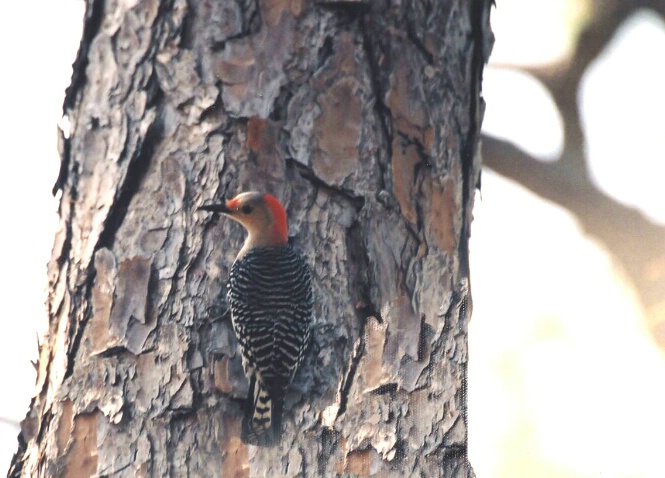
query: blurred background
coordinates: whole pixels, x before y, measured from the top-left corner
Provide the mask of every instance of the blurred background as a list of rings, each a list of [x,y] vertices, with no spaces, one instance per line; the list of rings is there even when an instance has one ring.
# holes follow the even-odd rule
[[[487,106],[484,125],[482,193],[477,193],[471,250],[474,311],[470,329],[469,399],[469,454],[478,478],[659,478],[665,476],[662,454],[665,447],[665,190],[661,184],[665,179],[665,0],[500,0],[491,15],[496,42],[483,87]],[[0,137],[4,158],[0,184],[0,216],[9,234],[2,235],[0,297],[4,318],[0,335],[0,383],[7,385],[0,399],[0,469],[3,474],[16,448],[16,436],[33,392],[38,336],[45,328],[46,267],[55,233],[57,202],[50,193],[60,167],[55,138],[63,98],[80,38],[84,5],[80,0],[8,2],[0,19],[0,51],[2,58]]]

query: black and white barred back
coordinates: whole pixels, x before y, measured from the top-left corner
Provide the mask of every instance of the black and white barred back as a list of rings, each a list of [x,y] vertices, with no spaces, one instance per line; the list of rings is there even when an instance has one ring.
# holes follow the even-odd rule
[[[232,265],[229,280],[228,298],[231,306],[233,328],[241,347],[244,371],[251,382],[245,419],[243,423],[243,441],[257,445],[271,445],[280,437],[282,404],[286,391],[302,361],[309,340],[312,314],[312,290],[309,269],[302,257],[288,245],[252,249]]]

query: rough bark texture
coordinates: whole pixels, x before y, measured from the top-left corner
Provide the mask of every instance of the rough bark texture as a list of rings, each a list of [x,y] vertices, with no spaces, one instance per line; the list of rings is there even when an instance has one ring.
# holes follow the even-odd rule
[[[88,1],[83,39],[64,107],[72,125],[71,136],[62,138],[60,226],[50,265],[50,330],[41,348],[36,394],[24,423],[12,476],[230,477],[295,476],[472,477],[466,455],[466,402],[467,324],[470,306],[467,247],[474,188],[480,171],[476,153],[482,108],[480,89],[482,69],[491,45],[488,1],[440,0],[428,2],[264,0],[174,1]],[[241,408],[247,388],[225,304],[224,284],[243,235],[238,225],[195,212],[197,207],[224,195],[250,189],[270,191],[288,205],[291,233],[313,268],[316,301],[313,343],[285,403],[285,439],[273,449],[248,447],[239,441]]]

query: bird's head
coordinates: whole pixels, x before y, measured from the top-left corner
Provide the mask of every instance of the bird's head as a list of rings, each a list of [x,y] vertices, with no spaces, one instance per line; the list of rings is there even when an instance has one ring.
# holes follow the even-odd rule
[[[288,225],[285,211],[278,199],[271,195],[253,191],[241,193],[222,204],[214,204],[204,205],[198,209],[216,213],[221,213],[240,223],[249,233],[241,254],[254,247],[262,247],[284,245],[288,243]]]

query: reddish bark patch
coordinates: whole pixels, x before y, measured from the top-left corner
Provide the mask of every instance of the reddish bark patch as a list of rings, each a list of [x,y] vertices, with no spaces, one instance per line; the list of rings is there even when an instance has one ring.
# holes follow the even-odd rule
[[[444,251],[453,254],[457,246],[457,240],[455,230],[454,218],[459,206],[456,205],[455,190],[455,185],[453,181],[449,179],[444,182],[444,187],[433,184],[431,187],[431,192],[429,196],[431,201],[426,225],[430,238]]]
[[[265,21],[268,26],[274,27],[278,25],[281,17],[285,13],[289,13],[294,16],[298,16],[302,13],[304,0],[262,0],[260,3],[261,12],[265,14]]]
[[[114,284],[117,272],[115,260],[112,252],[109,249],[103,248],[96,252],[94,260],[94,265],[96,273],[92,293],[93,316],[90,325],[91,335],[93,343],[93,353],[100,353],[115,344],[110,344],[109,329],[109,325],[112,306],[113,302]]]
[[[318,177],[330,184],[339,185],[354,172],[358,161],[358,146],[361,130],[361,102],[356,93],[356,80],[352,78],[344,78],[337,82],[328,90],[319,96],[318,101],[321,110],[321,114],[316,120],[314,131],[318,146],[313,157],[312,166]]]
[[[220,360],[216,360],[214,363],[214,373],[213,371],[215,388],[223,393],[231,393],[233,390],[233,385],[231,382],[229,374],[229,360],[227,356],[223,356]]]
[[[248,120],[246,136],[246,142],[247,148],[250,152],[250,159],[257,164],[251,176],[240,174],[240,182],[248,188],[267,191],[280,195],[281,191],[280,187],[285,181],[285,163],[282,159],[282,154],[279,147],[279,125],[273,121],[254,116]]]
[[[383,353],[386,337],[386,324],[381,324],[375,317],[370,317],[365,328],[365,353],[364,362],[361,367],[363,387],[363,392],[371,391],[379,387],[385,383],[387,378],[383,368]]]
[[[262,139],[265,129],[266,125],[266,121],[258,117],[254,116],[248,120],[247,131],[247,145],[250,151],[257,153],[261,150]]]
[[[97,465],[98,457],[97,448],[97,427],[99,414],[95,412],[77,415],[74,419],[72,443],[65,457],[66,461],[64,478],[87,478],[97,475]]]
[[[223,435],[220,445],[223,457],[222,476],[236,478],[249,478],[250,474],[249,459],[248,453],[249,447],[241,441],[240,437],[241,431],[241,416],[227,413],[222,416],[222,423]]]
[[[61,411],[56,432],[56,441],[58,453],[58,457],[64,454],[71,435],[74,423],[73,420],[73,402],[70,400],[64,400],[61,404]]]
[[[338,468],[337,473],[347,473],[353,476],[370,476],[376,474],[378,470],[380,459],[374,450],[370,449],[363,450],[355,450],[348,453],[345,459]]]

